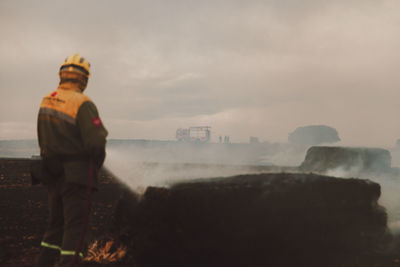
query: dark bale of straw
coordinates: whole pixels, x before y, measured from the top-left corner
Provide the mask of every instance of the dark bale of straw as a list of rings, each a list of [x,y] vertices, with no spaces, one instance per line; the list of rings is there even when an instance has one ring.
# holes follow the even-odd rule
[[[141,199],[132,193],[125,193],[117,207],[115,216],[118,220],[115,225],[120,232],[120,239],[128,246],[133,258],[138,265],[143,267],[178,266],[253,266],[369,266],[388,242],[386,211],[376,203],[380,195],[380,186],[367,180],[353,179],[342,179],[311,174],[296,174],[280,173],[277,174],[243,175],[226,178],[219,178],[180,183],[168,188],[149,187]]]
[[[368,148],[346,147],[315,146],[308,149],[305,159],[301,165],[300,168],[305,171],[324,172],[331,170],[340,169],[344,171],[350,171],[352,170],[360,172],[391,172],[391,156],[389,150],[378,148]]]

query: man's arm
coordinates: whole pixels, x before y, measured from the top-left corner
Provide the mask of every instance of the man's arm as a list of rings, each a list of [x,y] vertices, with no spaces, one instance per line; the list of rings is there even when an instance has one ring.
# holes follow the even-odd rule
[[[80,107],[77,116],[77,124],[80,130],[81,136],[84,146],[84,148],[88,155],[94,159],[98,167],[101,167],[104,161],[105,157],[105,150],[106,138],[108,133],[103,124],[100,118],[96,107],[93,102],[89,101],[85,101]]]

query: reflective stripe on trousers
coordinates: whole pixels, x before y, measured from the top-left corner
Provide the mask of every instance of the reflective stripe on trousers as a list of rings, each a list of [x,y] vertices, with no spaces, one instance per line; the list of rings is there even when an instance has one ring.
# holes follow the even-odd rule
[[[75,251],[73,251],[61,250],[60,253],[62,256],[73,256],[75,255]],[[82,258],[83,258],[83,253],[79,253],[78,255]]]
[[[62,250],[60,246],[52,244],[47,243],[43,241],[41,242],[41,246],[52,249],[55,249],[60,251],[60,255],[65,256],[71,256],[75,255],[75,251],[66,250]],[[79,255],[82,259],[83,257],[83,253],[79,253]]]
[[[41,246],[52,249],[55,249],[61,251],[61,247],[57,245],[47,243],[43,241],[41,242]]]

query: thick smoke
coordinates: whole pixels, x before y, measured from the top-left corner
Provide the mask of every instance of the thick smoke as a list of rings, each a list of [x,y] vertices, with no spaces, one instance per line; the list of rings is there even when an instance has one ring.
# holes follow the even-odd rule
[[[299,168],[303,171],[312,172],[316,172],[330,176],[342,178],[353,178],[368,179],[381,185],[381,196],[379,200],[380,204],[387,209],[389,226],[392,232],[396,234],[400,233],[400,195],[397,193],[400,192],[400,169],[393,166],[392,156],[388,150],[380,148],[350,147],[337,147],[315,146],[308,150],[304,161]],[[340,200],[340,195],[337,199]]]
[[[386,208],[388,215],[388,224],[389,228],[393,234],[400,234],[400,172],[398,168],[393,168],[384,172],[378,169],[376,171],[372,170],[366,172],[363,168],[362,161],[361,158],[358,162],[359,164],[354,165],[349,169],[343,166],[328,170],[325,174],[331,176],[346,178],[354,178],[368,179],[377,183],[381,185],[381,196],[379,200],[379,204]]]
[[[168,141],[130,140],[111,140],[107,146],[107,154],[106,167],[115,174],[122,179],[131,181],[132,185],[137,185],[141,186],[150,185],[155,185],[161,182],[204,177],[212,177],[233,175],[243,173],[251,173],[269,170],[275,170],[280,166],[298,166],[304,158],[305,152],[307,147],[297,145],[260,143],[255,144],[247,143],[192,143]]]
[[[368,179],[381,185],[382,194],[379,201],[381,205],[385,207],[388,213],[388,220],[391,231],[396,234],[400,234],[400,173],[400,169],[392,166],[397,166],[398,155],[392,151],[392,162],[390,166],[390,154],[381,149],[374,150],[379,156],[369,163],[366,169],[365,158],[357,157],[325,159],[319,154],[315,156],[312,163],[315,170],[306,170],[297,168],[305,157],[307,147],[287,144],[258,144],[254,146],[250,144],[197,144],[170,142],[158,142],[144,141],[128,142],[120,141],[115,143],[111,142],[107,149],[107,158],[105,166],[118,178],[132,189],[139,192],[148,186],[167,186],[175,182],[200,178],[223,177],[244,174],[289,171],[314,171],[334,177]],[[328,165],[337,160],[338,164],[332,167]],[[316,170],[327,166],[329,168]],[[333,157],[332,150],[329,155]],[[291,167],[278,167],[280,166],[293,166]]]
[[[121,148],[123,147],[111,147],[107,149],[107,158],[105,164],[106,168],[110,171],[123,182],[127,184],[131,189],[136,190],[149,186],[167,186],[172,183],[179,181],[201,178],[220,177],[230,176],[240,174],[257,173],[264,172],[266,168],[261,166],[257,166],[245,165],[250,159],[246,157],[245,151],[241,154],[236,151],[240,156],[229,155],[229,147],[220,148],[220,155],[212,149],[202,151],[198,151],[190,146],[183,145],[178,147],[171,148],[165,147],[144,147],[136,146]]]
[[[307,148],[310,146],[298,144],[284,144],[272,144],[265,150],[269,152],[262,156],[262,162],[266,162],[270,165],[277,166],[288,166],[295,167],[299,166],[304,159],[306,154]]]

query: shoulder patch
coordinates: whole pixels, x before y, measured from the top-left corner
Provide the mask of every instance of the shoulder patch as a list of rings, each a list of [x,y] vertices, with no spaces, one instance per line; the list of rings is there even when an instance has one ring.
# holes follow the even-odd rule
[[[94,117],[92,121],[94,126],[98,127],[102,126],[102,122],[100,118],[98,117]]]

